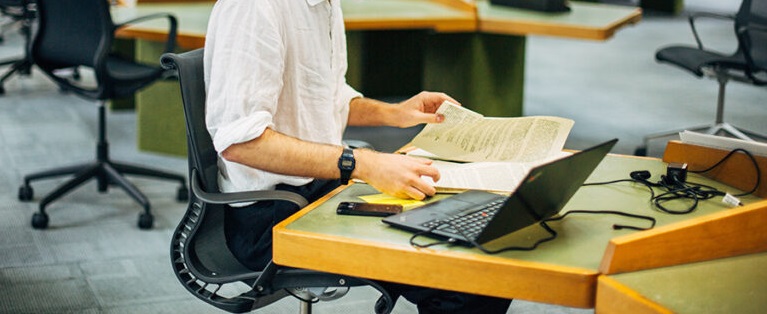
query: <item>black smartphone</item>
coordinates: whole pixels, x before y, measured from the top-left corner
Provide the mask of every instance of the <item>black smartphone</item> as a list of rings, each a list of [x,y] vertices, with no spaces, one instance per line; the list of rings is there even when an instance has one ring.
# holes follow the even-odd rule
[[[385,217],[400,213],[401,213],[403,209],[402,205],[394,204],[379,204],[360,202],[341,202],[337,208],[337,214],[346,215],[355,215],[368,216]]]

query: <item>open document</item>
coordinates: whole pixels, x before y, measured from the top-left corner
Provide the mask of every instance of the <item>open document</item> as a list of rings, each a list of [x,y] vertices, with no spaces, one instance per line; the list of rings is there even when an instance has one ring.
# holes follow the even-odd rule
[[[563,157],[567,154],[561,151],[574,122],[568,119],[548,116],[504,118],[489,118],[465,108],[446,102],[436,112],[445,116],[445,120],[438,124],[428,124],[411,142],[417,149],[407,154],[435,159],[434,164],[440,171],[441,179],[437,182],[432,182],[430,178],[423,178],[432,183],[442,192],[458,191],[469,189],[509,192],[513,191],[533,166]]]
[[[436,112],[445,116],[445,120],[441,123],[427,124],[424,128],[412,141],[413,145],[444,160],[469,162],[502,161],[529,162],[540,160],[561,152],[565,142],[574,122],[565,118],[545,116],[505,118],[488,118],[470,110],[446,101]]]

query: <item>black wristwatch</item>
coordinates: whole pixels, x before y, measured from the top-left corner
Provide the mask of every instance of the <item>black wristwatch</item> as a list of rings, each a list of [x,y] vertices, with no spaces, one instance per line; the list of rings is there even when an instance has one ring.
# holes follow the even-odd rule
[[[340,171],[340,184],[348,184],[348,182],[351,178],[352,173],[355,168],[356,162],[354,158],[353,150],[349,148],[344,148],[343,152],[338,161],[338,167]]]

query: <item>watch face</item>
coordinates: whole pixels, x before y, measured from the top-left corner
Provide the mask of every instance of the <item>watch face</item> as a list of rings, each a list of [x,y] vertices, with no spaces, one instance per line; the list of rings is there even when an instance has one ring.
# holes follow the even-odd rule
[[[346,184],[351,178],[351,174],[355,167],[355,161],[353,153],[351,149],[345,149],[338,161],[338,166],[340,170],[340,179],[342,184]]]

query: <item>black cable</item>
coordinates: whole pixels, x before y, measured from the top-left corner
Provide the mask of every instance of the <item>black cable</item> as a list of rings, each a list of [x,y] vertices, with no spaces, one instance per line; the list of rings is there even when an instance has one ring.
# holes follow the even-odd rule
[[[640,183],[647,187],[649,190],[651,194],[651,198],[655,198],[655,193],[653,189],[653,186],[658,186],[646,180],[628,179],[619,179],[617,180],[608,181],[602,182],[597,182],[585,183],[581,186],[592,186],[612,184],[616,183],[625,182]]]
[[[737,152],[741,152],[745,154],[751,161],[755,169],[756,177],[756,182],[754,186],[750,191],[739,194],[732,195],[734,196],[742,196],[751,194],[757,190],[761,183],[761,171],[757,161],[753,155],[748,151],[744,149],[738,148],[731,151],[715,164],[705,169],[701,170],[689,170],[690,172],[697,173],[702,173],[707,172],[714,169],[720,165],[732,156]]]
[[[652,217],[616,211],[600,211],[574,210],[569,211],[562,215],[542,220],[538,224],[550,235],[540,239],[530,246],[511,246],[493,250],[488,249],[474,240],[467,236],[462,227],[456,225],[450,221],[439,223],[425,231],[415,233],[410,239],[410,244],[415,247],[424,248],[442,244],[453,244],[459,241],[454,239],[436,241],[426,244],[419,244],[414,241],[417,237],[429,234],[440,226],[449,225],[460,233],[472,247],[474,247],[487,254],[496,254],[507,251],[531,251],[535,249],[540,245],[555,239],[559,234],[546,223],[561,220],[571,214],[612,214],[651,221],[651,227],[641,227],[613,224],[613,230],[629,229],[636,230],[647,230],[653,228],[657,221]]]
[[[609,210],[605,211],[579,210],[573,210],[565,213],[565,214],[547,219],[542,222],[548,222],[561,220],[571,214],[610,214],[617,215],[634,218],[647,220],[651,222],[651,225],[648,227],[640,227],[625,225],[613,224],[612,228],[615,230],[627,229],[636,230],[640,231],[647,230],[654,228],[656,224],[656,219],[652,217],[643,215],[634,214],[618,211],[613,211]]]
[[[699,183],[689,181],[683,182],[678,178],[674,177],[661,176],[661,180],[656,183],[649,181],[650,175],[648,171],[635,171],[630,174],[631,179],[622,179],[603,182],[587,183],[582,186],[606,185],[621,182],[632,182],[644,184],[649,189],[651,194],[650,199],[651,203],[659,210],[666,213],[678,215],[690,213],[697,209],[699,202],[703,200],[707,200],[719,196],[726,196],[725,192],[720,191],[713,187]],[[731,151],[716,163],[706,169],[698,170],[688,170],[694,173],[701,173],[713,170],[737,152],[743,152],[751,160],[756,172],[756,182],[753,188],[749,191],[732,196],[742,196],[751,194],[757,190],[761,183],[761,172],[758,164],[754,156],[749,152],[744,149],[737,148]],[[669,208],[666,204],[672,201],[681,200],[691,200],[693,203],[686,208],[681,210],[674,210]],[[653,187],[665,189],[667,191],[656,196]]]

